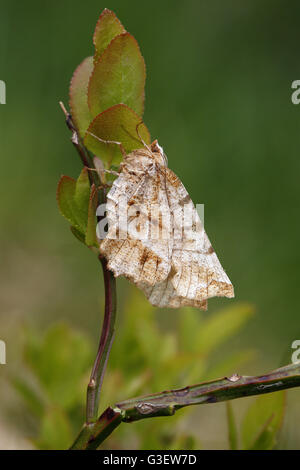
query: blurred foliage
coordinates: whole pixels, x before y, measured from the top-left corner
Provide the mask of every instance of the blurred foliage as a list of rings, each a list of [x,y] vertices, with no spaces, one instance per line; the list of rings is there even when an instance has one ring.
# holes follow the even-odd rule
[[[250,305],[237,303],[210,316],[189,308],[180,310],[177,319],[177,328],[166,332],[158,326],[155,310],[135,288],[125,308],[123,323],[119,326],[102,392],[101,409],[128,398],[195,383],[231,373],[253,358],[253,351],[244,350],[229,356],[225,355],[214,367],[215,357],[219,349],[239,333],[253,315],[253,309]],[[84,422],[85,393],[92,361],[91,342],[89,338],[62,323],[51,327],[43,338],[36,332],[27,330],[24,348],[24,365],[27,372],[23,379],[18,376],[13,379],[14,386],[23,398],[29,411],[35,416],[38,423],[39,433],[34,439],[36,447],[42,449],[63,449],[69,446]],[[158,418],[137,422],[132,425],[122,424],[104,443],[104,448],[115,449],[137,448],[142,449],[194,449],[202,447],[196,432],[186,431],[194,407],[189,407],[168,418]],[[282,393],[259,398],[250,406],[242,425],[242,448],[272,448],[275,444],[275,438],[282,420],[283,408]]]

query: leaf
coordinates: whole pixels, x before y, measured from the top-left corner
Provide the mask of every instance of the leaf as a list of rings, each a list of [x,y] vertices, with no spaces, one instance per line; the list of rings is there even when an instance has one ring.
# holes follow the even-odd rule
[[[74,201],[76,208],[75,207],[76,218],[83,232],[85,232],[87,224],[89,203],[90,195],[90,185],[88,173],[88,169],[84,167],[81,172],[76,182],[76,186],[74,196]]]
[[[84,139],[84,143],[89,150],[97,155],[110,166],[112,164],[118,164],[122,158],[122,154],[118,145],[114,144],[106,144],[98,140],[89,133],[91,133],[104,140],[108,140],[112,141],[121,142],[127,153],[139,148],[144,147],[138,136],[136,126],[141,123],[141,119],[134,111],[124,104],[118,104],[99,114],[93,121],[89,127]],[[146,144],[150,144],[150,135],[148,130],[143,122],[138,128],[138,132]]]
[[[140,52],[139,47],[135,39],[128,33],[123,33],[113,39],[95,64],[94,69],[90,78],[88,89],[88,104],[93,118],[108,108],[117,104],[123,103],[130,107],[141,117],[143,113],[144,101],[145,69],[144,60]]]
[[[262,396],[255,400],[253,404],[249,408],[242,424],[242,437],[243,449],[250,450],[271,449],[275,446],[277,433],[280,429],[283,420],[285,404],[285,392],[281,391]]]
[[[227,401],[226,404],[227,418],[228,428],[228,432],[229,446],[230,450],[237,450],[238,448],[238,440],[237,429],[234,415],[231,402]]]
[[[203,325],[197,336],[197,342],[198,346],[197,351],[203,354],[208,354],[217,347],[238,332],[254,313],[254,310],[252,306],[248,304],[237,304],[235,305],[224,309],[210,317],[207,320]]]
[[[92,120],[92,117],[88,105],[87,99],[87,95],[88,85],[91,74],[93,70],[93,57],[87,57],[76,69],[71,80],[69,93],[70,99],[70,106],[72,118],[78,130],[81,137],[83,137],[85,132],[89,125]]]
[[[41,427],[40,435],[38,439],[35,443],[38,448],[44,450],[62,450],[67,449],[72,441],[72,435],[70,423],[67,417],[63,411],[56,408],[52,408],[47,411],[42,420]]]
[[[95,46],[95,53],[94,60],[97,61],[97,60],[109,44],[113,38],[122,33],[125,32],[125,29],[119,20],[113,12],[105,8],[101,14],[97,22],[93,38],[93,42]]]
[[[49,329],[44,338],[38,338],[34,335],[28,337],[25,347],[25,357],[27,363],[38,379],[43,388],[44,392],[48,396],[52,403],[66,409],[70,408],[83,399],[80,381],[89,368],[91,360],[91,349],[90,344],[86,337],[63,324],[58,324]]]
[[[86,231],[85,242],[87,246],[94,246],[98,248],[99,245],[97,239],[96,233],[97,221],[96,217],[97,203],[98,200],[97,195],[97,191],[95,185],[92,185],[90,194],[88,212],[88,216],[87,227]]]
[[[74,196],[76,188],[76,180],[68,176],[63,175],[60,179],[58,184],[57,191],[57,200],[59,209],[62,215],[74,226],[78,229],[80,229],[76,216],[76,209],[74,206]]]

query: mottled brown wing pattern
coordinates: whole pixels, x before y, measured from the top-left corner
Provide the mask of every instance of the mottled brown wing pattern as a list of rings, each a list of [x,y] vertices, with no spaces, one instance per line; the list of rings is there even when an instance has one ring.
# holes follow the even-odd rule
[[[221,265],[211,245],[191,199],[179,178],[156,157],[154,153],[145,150],[143,153],[144,163],[141,159],[141,152],[136,151],[128,156],[128,162],[123,165],[123,171],[114,183],[107,197],[107,213],[109,224],[109,232],[100,245],[100,251],[108,259],[108,266],[116,276],[123,275],[136,284],[145,294],[150,302],[155,306],[177,308],[183,306],[191,306],[206,310],[208,299],[215,296],[234,297],[233,287]],[[122,212],[122,202],[128,212],[127,227],[117,216]],[[192,217],[193,222],[189,230],[185,230],[184,211]],[[160,208],[158,214],[153,213],[153,206]],[[119,236],[124,232],[124,238]]]

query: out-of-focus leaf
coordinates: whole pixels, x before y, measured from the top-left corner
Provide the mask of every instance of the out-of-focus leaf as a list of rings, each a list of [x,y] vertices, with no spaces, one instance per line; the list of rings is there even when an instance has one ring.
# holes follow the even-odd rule
[[[141,117],[143,113],[144,101],[145,69],[145,64],[136,41],[129,33],[123,33],[113,39],[96,62],[89,82],[88,91],[88,103],[92,116],[95,117],[100,113],[112,106],[122,103],[127,105],[135,111]]]
[[[101,14],[97,23],[95,29],[93,40],[95,47],[95,55],[94,60],[97,61],[97,60],[109,44],[113,38],[125,31],[124,27],[114,13],[108,9],[105,8]]]
[[[87,168],[84,167],[81,172],[76,182],[76,187],[74,195],[74,202],[76,206],[76,218],[81,228],[83,233],[86,231],[88,217],[88,213],[90,196],[90,185]]]
[[[263,449],[267,450],[271,449],[275,446],[277,434],[280,429],[283,420],[285,405],[285,391],[281,391],[261,396],[256,399],[252,405],[249,408],[242,424],[242,437],[243,449],[250,450],[255,450]]]
[[[95,186],[96,185],[92,185],[90,194],[88,212],[88,216],[87,227],[86,231],[85,242],[87,246],[93,246],[98,247],[98,244],[96,234],[97,221],[96,217],[97,203],[98,199],[97,198],[97,190]]]
[[[141,119],[134,111],[124,104],[119,104],[108,109],[97,116],[89,127],[84,139],[84,143],[89,150],[100,157],[103,162],[104,160],[109,167],[112,164],[118,164],[122,158],[122,154],[118,145],[114,144],[107,144],[98,140],[90,134],[95,135],[103,140],[108,140],[117,142],[121,142],[127,154],[135,149],[144,147],[137,133],[137,125],[139,125],[138,130],[139,134],[146,144],[150,144],[150,134],[144,123],[140,125]]]
[[[35,374],[52,403],[59,405],[63,408],[67,409],[71,407],[74,403],[78,402],[79,396],[82,396],[82,390],[80,384],[80,380],[89,367],[91,362],[91,348],[88,340],[83,335],[72,330],[64,324],[60,324],[53,327],[48,330],[45,337],[38,341],[40,342],[28,340],[25,349],[25,355],[27,363]]]
[[[26,403],[31,412],[32,412],[37,416],[42,418],[44,410],[44,405],[43,400],[36,392],[32,387],[19,377],[15,376],[12,380],[13,386],[22,397]]]
[[[197,351],[202,354],[208,354],[227,340],[240,330],[253,314],[254,310],[252,306],[248,304],[237,304],[222,310],[207,319],[200,330],[197,336]]]
[[[47,412],[43,417],[41,425],[41,431],[39,437],[39,439],[35,441],[37,447],[42,450],[63,450],[67,449],[72,441],[72,434],[70,425],[69,421],[67,417],[63,411],[57,408],[50,408]]]
[[[237,450],[238,448],[238,437],[236,424],[232,406],[231,402],[226,402],[227,419],[228,429],[228,434],[229,446],[231,450]]]
[[[69,93],[70,97],[70,106],[72,118],[82,138],[85,132],[89,125],[92,120],[92,117],[88,105],[87,98],[87,94],[89,79],[93,70],[93,57],[87,57],[76,69],[71,80]]]

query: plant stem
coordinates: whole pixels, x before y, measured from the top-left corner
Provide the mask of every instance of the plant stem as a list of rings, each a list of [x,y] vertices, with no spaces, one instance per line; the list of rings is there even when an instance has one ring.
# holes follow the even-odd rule
[[[93,428],[93,424],[97,421],[101,389],[109,355],[114,336],[114,329],[116,313],[116,282],[113,273],[108,269],[106,260],[100,255],[98,257],[102,265],[104,281],[105,295],[105,309],[101,335],[98,349],[87,390],[86,417],[86,423],[82,431],[81,440],[83,436],[87,437]],[[106,203],[106,193],[103,187],[98,173],[95,169],[93,159],[84,145],[71,115],[66,109],[63,103],[59,102],[60,106],[65,116],[67,127],[71,130],[72,134],[71,140],[78,153],[83,164],[87,168],[91,187],[94,184],[98,190],[98,204]],[[108,423],[106,428],[110,429]]]
[[[87,424],[93,423],[97,420],[101,389],[104,376],[110,351],[114,336],[114,330],[116,314],[116,281],[112,272],[108,270],[106,260],[99,254],[99,259],[102,265],[104,279],[105,295],[105,309],[101,335],[98,350],[90,378],[87,391],[86,420]]]
[[[76,149],[83,164],[88,170],[89,179],[91,185],[94,184],[98,188],[102,185],[98,174],[96,171],[89,171],[89,169],[95,169],[93,160],[88,151],[84,145],[80,136],[77,128],[74,122],[73,122],[71,114],[67,111],[63,103],[59,102],[60,106],[65,116],[66,122],[67,127],[71,130],[72,134],[71,141]],[[101,201],[98,202],[101,203]]]
[[[132,422],[147,418],[162,416],[169,416],[174,415],[175,411],[186,406],[209,403],[213,403],[235,399],[247,396],[258,395],[274,392],[295,387],[300,387],[300,363],[287,365],[268,374],[254,377],[250,376],[240,376],[236,374],[231,377],[204,383],[175,390],[165,391],[161,393],[133,399],[119,403],[113,408],[108,408],[88,430],[85,425],[72,447],[72,449],[95,449],[104,441],[121,422]]]

